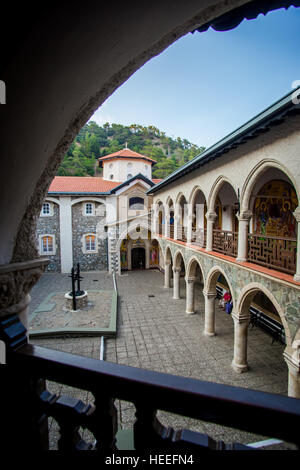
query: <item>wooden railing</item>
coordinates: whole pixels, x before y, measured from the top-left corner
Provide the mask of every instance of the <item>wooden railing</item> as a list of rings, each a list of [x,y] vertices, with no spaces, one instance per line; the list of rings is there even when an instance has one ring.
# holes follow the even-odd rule
[[[238,245],[238,232],[227,231],[223,230],[213,230],[213,250],[233,257],[237,257]]]
[[[191,243],[202,248],[205,248],[206,246],[206,233],[207,233],[206,229],[196,229],[192,231],[192,234]]]
[[[296,268],[297,240],[293,238],[273,237],[256,234],[249,234],[248,239],[248,261],[291,274],[295,274]]]
[[[169,228],[170,232],[170,238],[174,239],[174,224],[170,224]]]
[[[298,428],[300,416],[300,400],[273,394],[187,378],[125,366],[48,349],[28,344],[25,335],[26,331],[17,318],[13,317],[6,322],[2,321],[0,337],[6,341],[8,351],[6,368],[11,372],[2,385],[2,395],[6,389],[5,407],[9,412],[7,421],[2,423],[7,432],[6,437],[12,435],[14,450],[24,446],[30,451],[47,450],[49,445],[47,418],[52,417],[57,421],[60,431],[58,446],[60,451],[86,450],[95,449],[102,455],[117,450],[116,433],[118,428],[117,413],[114,403],[116,399],[125,400],[134,404],[136,411],[136,420],[133,427],[134,446],[137,451],[146,452],[166,449],[171,452],[180,453],[187,451],[241,449],[246,447],[238,444],[229,445],[212,439],[207,435],[188,430],[175,430],[166,427],[157,420],[157,410],[162,410],[192,418],[279,439],[299,445],[299,434],[294,430]],[[91,392],[94,398],[94,404],[86,404],[75,398],[50,393],[45,387],[45,380]],[[89,443],[84,441],[79,431],[80,428],[89,430],[95,438]]]

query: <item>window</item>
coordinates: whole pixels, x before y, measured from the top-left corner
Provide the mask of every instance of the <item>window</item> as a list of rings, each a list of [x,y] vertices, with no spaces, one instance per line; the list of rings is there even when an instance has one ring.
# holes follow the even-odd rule
[[[129,209],[134,210],[143,210],[144,208],[144,199],[140,197],[131,197],[129,200]]]
[[[91,252],[97,251],[96,250],[96,236],[94,235],[86,235],[85,238],[85,250]]]
[[[128,179],[132,178],[132,174],[129,173],[127,176],[127,180]]]
[[[110,175],[110,180],[113,180],[113,174]]]
[[[55,254],[55,249],[54,236],[50,235],[43,235],[41,236],[40,237],[40,254]]]
[[[52,216],[53,214],[53,208],[52,204],[48,202],[44,202],[42,206],[41,212],[40,215],[43,216]]]
[[[94,213],[94,204],[92,203],[85,203],[85,215],[93,215]]]

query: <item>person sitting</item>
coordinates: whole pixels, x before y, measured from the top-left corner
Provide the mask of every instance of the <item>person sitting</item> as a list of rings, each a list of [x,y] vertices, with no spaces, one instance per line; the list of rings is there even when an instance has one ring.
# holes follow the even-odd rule
[[[224,311],[226,303],[230,302],[231,298],[230,292],[227,290],[226,290],[224,295],[223,296],[220,300],[219,304],[220,308],[222,308]]]

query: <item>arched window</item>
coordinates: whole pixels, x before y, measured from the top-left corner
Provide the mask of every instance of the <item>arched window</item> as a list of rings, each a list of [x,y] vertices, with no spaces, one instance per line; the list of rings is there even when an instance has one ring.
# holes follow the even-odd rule
[[[128,179],[132,178],[132,174],[129,173],[127,176],[127,180]]]
[[[110,180],[113,180],[113,174],[110,175]]]
[[[140,197],[131,197],[129,200],[129,209],[136,210],[143,210],[144,208],[144,199]]]
[[[96,236],[92,234],[90,234],[85,236],[85,250],[88,252],[95,252],[96,250]]]

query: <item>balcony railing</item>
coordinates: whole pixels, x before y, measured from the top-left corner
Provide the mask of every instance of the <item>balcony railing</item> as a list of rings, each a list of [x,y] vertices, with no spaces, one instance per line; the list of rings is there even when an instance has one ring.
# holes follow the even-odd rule
[[[237,257],[238,245],[238,232],[227,231],[223,230],[213,230],[213,250],[233,257]]]
[[[116,434],[118,429],[117,412],[114,401],[118,399],[133,403],[136,410],[136,420],[133,426],[134,449],[144,452],[166,449],[178,453],[186,451],[240,449],[246,447],[238,444],[229,445],[212,439],[207,435],[185,429],[176,431],[159,423],[156,410],[160,410],[249,432],[280,439],[299,445],[299,434],[294,430],[298,428],[300,416],[300,400],[273,394],[187,378],[107,362],[27,344],[26,331],[16,315],[0,322],[0,338],[6,342],[7,350],[7,365],[5,370],[10,372],[1,384],[2,397],[6,389],[5,406],[10,412],[3,419],[2,426],[6,426],[6,439],[12,438],[14,449],[25,445],[28,451],[48,450],[49,444],[47,417],[53,417],[58,424],[60,432],[58,447],[60,451],[85,450],[96,449],[101,455],[117,450]],[[46,388],[46,380],[91,392],[94,399],[93,404],[86,404],[76,398],[50,393]],[[90,443],[83,440],[79,428],[90,431],[94,438]]]
[[[257,234],[249,234],[248,239],[248,260],[251,262],[294,275],[296,271],[297,239],[291,238],[273,237]]]
[[[174,225],[172,224],[173,225],[170,224],[169,228],[170,226],[170,238],[174,239]]]
[[[206,246],[206,229],[201,229],[199,228],[192,231],[191,243],[202,248],[205,248]]]

